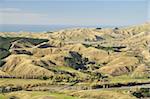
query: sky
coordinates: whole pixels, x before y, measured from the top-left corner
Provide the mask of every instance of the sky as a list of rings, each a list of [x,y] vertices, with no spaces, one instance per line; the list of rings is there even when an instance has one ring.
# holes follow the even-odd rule
[[[16,24],[37,25],[49,25],[53,24],[64,25],[117,25],[122,26],[127,25],[140,24],[150,20],[150,0],[0,0],[0,24]]]

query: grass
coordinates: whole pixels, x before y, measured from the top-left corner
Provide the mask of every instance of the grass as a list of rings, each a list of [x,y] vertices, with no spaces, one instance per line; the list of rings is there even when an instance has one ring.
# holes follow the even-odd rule
[[[70,67],[66,66],[57,66],[53,69],[65,71],[72,73],[75,73],[79,75],[81,75],[79,76],[84,78],[88,76],[88,74],[83,73]]]
[[[110,77],[109,76],[108,81],[104,82],[99,82],[95,81],[89,82],[81,82],[76,85],[81,86],[94,86],[106,84],[111,85],[118,84],[118,83],[122,84],[126,84],[130,83],[135,82],[139,83],[150,82],[150,79],[146,78],[133,78],[128,75],[121,75],[123,76]]]
[[[110,82],[115,83],[121,83],[134,82],[143,82],[150,81],[150,79],[146,78],[133,78],[128,75],[121,75],[123,76],[110,77]]]
[[[53,96],[59,99],[78,99],[80,98],[70,96],[63,94],[54,93],[44,92],[40,92],[36,91],[38,92],[32,92],[32,96],[37,96],[48,95]]]
[[[6,97],[2,94],[0,94],[0,99],[7,99],[7,97]]]
[[[110,91],[106,90],[80,90],[82,91],[77,91],[70,93],[70,95],[75,96],[82,97],[80,98],[93,99],[137,99],[135,97],[127,93],[115,92],[117,91],[109,90]]]
[[[83,90],[69,91],[69,90],[64,92],[63,94],[61,93],[51,93],[47,91],[48,92],[40,91],[21,91],[8,93],[2,94],[0,94],[0,99],[8,99],[8,97],[15,96],[19,98],[20,99],[48,99],[45,97],[49,97],[51,99],[111,99],[109,98],[114,99],[137,99],[129,93],[128,94],[128,90],[114,89],[109,90],[105,89],[103,90]]]
[[[10,50],[11,44],[11,43],[15,41],[20,39],[24,39],[25,41],[29,42],[34,45],[40,44],[41,43],[49,41],[46,39],[38,39],[30,38],[16,37],[1,37],[0,35],[0,68],[3,64],[3,63],[2,59],[10,55],[9,48]]]
[[[23,85],[34,84],[45,83],[49,84],[53,82],[52,81],[48,79],[48,80],[32,79],[15,79],[5,78],[1,78],[0,81],[0,86],[5,85],[11,84],[16,85]],[[110,84],[121,83],[136,82],[145,82],[150,81],[150,79],[146,78],[140,79],[142,78],[138,79],[132,78],[127,75],[123,75],[123,76],[110,77],[108,81],[106,82],[102,82],[105,83]],[[87,77],[87,74],[85,74],[81,72],[75,70],[69,67],[59,66],[61,67],[57,67],[54,69],[64,70],[66,71],[78,73],[81,77],[85,77],[83,78]],[[90,86],[91,84],[91,82],[80,82],[82,83],[78,83],[77,85]],[[97,83],[93,81],[93,85],[95,83]],[[100,84],[102,83],[98,83],[96,84]]]
[[[5,85],[11,84],[16,85],[22,85],[33,84],[46,83],[50,83],[51,81],[50,80],[46,80],[34,79],[13,79],[7,78],[9,79],[5,78],[1,78],[0,81],[0,86]]]
[[[77,99],[81,99],[76,97],[75,97],[64,94],[54,93],[47,92],[35,91],[30,92],[28,91],[21,91],[17,92],[5,93],[5,96],[4,94],[0,94],[0,99],[7,99],[12,96],[15,96],[19,98],[20,99],[47,99],[46,97],[48,97],[48,99]]]

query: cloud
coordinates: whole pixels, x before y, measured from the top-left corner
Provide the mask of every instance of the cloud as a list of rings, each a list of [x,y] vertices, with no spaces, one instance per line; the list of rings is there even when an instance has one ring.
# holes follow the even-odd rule
[[[21,11],[21,9],[15,8],[0,8],[0,12],[17,12]]]
[[[40,13],[26,12],[25,12],[20,9],[14,8],[0,8],[0,24],[51,24],[49,23],[49,19],[48,15]]]
[[[40,1],[51,1],[49,2],[54,1],[66,1],[64,2],[68,1],[72,1],[70,2],[75,1],[146,1],[144,0],[4,0],[2,1],[7,1],[12,2],[10,1],[15,2],[13,1],[21,2],[26,1],[30,2],[35,1],[35,2]]]
[[[105,23],[106,19],[105,21],[103,20],[91,20],[91,18],[84,18],[84,19],[79,17],[73,18],[75,17],[66,16],[62,16],[60,17],[59,15],[57,16],[50,14],[48,15],[44,13],[39,13],[29,12],[25,12],[20,9],[12,8],[0,8],[0,24],[19,24],[36,25],[40,25],[57,24],[77,24],[75,25],[82,24],[94,24],[98,22],[98,21],[102,22],[104,21]]]
[[[150,1],[148,0],[148,21],[150,21]]]
[[[48,24],[48,17],[46,15],[42,15],[37,13],[5,13],[7,12],[3,13],[0,12],[0,21],[1,19],[0,24]]]

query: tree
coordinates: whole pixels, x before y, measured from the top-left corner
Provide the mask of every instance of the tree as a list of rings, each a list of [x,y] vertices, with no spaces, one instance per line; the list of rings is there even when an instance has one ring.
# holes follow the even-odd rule
[[[82,69],[87,69],[86,65],[88,61],[88,58],[83,58],[82,55],[81,56],[78,52],[72,51],[69,52],[69,57],[65,57],[64,59],[67,65],[68,66],[69,66],[77,70]]]

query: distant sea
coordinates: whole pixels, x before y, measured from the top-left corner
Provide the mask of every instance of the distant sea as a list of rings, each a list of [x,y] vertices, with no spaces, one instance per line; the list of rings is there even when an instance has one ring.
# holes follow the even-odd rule
[[[13,25],[15,24],[12,25],[0,24],[0,32],[18,32],[22,31],[27,32],[39,32],[52,31],[50,32],[55,31],[57,31],[62,29],[77,28],[90,28],[88,27],[93,28],[100,27],[104,28],[107,27],[111,28],[114,26],[81,26],[67,25]]]

